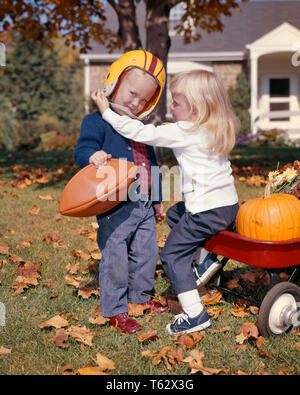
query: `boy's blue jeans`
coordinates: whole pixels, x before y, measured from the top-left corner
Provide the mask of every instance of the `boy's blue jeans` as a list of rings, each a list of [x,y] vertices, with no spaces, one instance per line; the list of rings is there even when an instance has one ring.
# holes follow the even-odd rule
[[[146,302],[150,299],[149,294],[153,288],[155,271],[158,257],[158,250],[156,232],[156,224],[154,212],[151,201],[143,201],[139,200],[135,202],[129,201],[122,203],[110,212],[105,215],[101,215],[97,216],[99,226],[97,240],[102,256],[99,267],[100,302],[101,312],[104,317],[111,317],[128,311],[128,302],[137,304]]]

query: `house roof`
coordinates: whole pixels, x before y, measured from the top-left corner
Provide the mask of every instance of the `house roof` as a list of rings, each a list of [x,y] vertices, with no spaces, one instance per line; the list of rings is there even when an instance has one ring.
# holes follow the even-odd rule
[[[211,60],[216,58],[216,53],[223,54],[227,59],[230,52],[233,59],[243,59],[246,49],[246,45],[252,43],[286,21],[300,30],[300,6],[298,1],[250,1],[240,4],[240,9],[232,9],[232,16],[222,16],[221,19],[224,25],[223,32],[214,32],[210,34],[201,30],[202,37],[200,41],[189,44],[184,44],[183,38],[179,36],[175,36],[171,37],[171,45],[169,53],[169,57],[175,57],[181,54],[187,59],[187,54],[190,59],[196,60],[197,53],[202,60]],[[144,27],[145,13],[145,4],[140,2],[137,6],[137,18],[139,22],[140,31],[142,42],[145,43],[145,31]],[[86,54],[94,56],[107,54],[107,49],[98,43],[92,41],[91,48]],[[112,8],[108,5],[106,14],[108,26],[118,26],[117,17]],[[118,49],[112,52],[118,55],[121,51]]]

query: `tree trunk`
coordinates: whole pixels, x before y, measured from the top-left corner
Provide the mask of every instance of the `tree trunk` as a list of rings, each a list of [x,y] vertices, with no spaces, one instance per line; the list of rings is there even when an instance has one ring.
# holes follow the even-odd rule
[[[171,7],[170,8],[169,2],[160,0],[150,0],[146,2],[146,49],[158,57],[163,63],[167,74],[167,64],[168,54],[171,42],[169,35],[169,15]],[[151,115],[149,122],[156,124],[160,124],[164,121],[167,110],[166,101],[166,95],[167,87],[165,84],[165,88],[162,93],[161,97],[155,110]],[[156,152],[158,163],[161,164],[163,159],[163,148],[157,148]]]
[[[134,0],[119,0],[117,4],[114,0],[108,0],[109,4],[113,7],[117,14],[119,23],[119,34],[121,38],[122,42],[122,46],[125,52],[138,49],[142,49],[142,45],[136,18],[136,8]]]

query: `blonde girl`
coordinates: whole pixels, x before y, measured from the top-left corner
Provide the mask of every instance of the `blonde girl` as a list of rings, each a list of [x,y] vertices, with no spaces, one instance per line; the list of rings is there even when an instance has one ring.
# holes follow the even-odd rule
[[[172,148],[178,162],[181,173],[181,184],[184,200],[169,208],[166,218],[171,230],[161,254],[162,265],[183,308],[183,313],[176,316],[173,323],[167,325],[166,329],[171,334],[188,333],[204,329],[211,325],[209,316],[202,304],[197,289],[197,285],[206,283],[221,266],[216,256],[201,248],[209,237],[230,227],[234,222],[238,209],[238,200],[230,163],[227,156],[234,145],[239,123],[231,109],[223,83],[215,73],[201,70],[179,73],[170,82],[170,89],[172,96],[172,104],[170,110],[174,122],[160,126],[146,125],[139,121],[114,113],[110,108],[104,94],[100,91],[94,92],[92,96],[103,116],[104,120],[108,122],[121,134],[125,137],[154,146]]]

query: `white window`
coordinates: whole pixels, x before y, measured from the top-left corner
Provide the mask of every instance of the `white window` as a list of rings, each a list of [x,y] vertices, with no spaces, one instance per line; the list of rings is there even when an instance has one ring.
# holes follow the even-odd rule
[[[263,123],[260,126],[264,128],[274,127],[289,128],[296,122],[298,122],[296,111],[299,111],[299,101],[298,76],[285,74],[286,75],[262,75],[260,79],[260,92],[259,107],[261,111],[262,118],[261,119]]]

